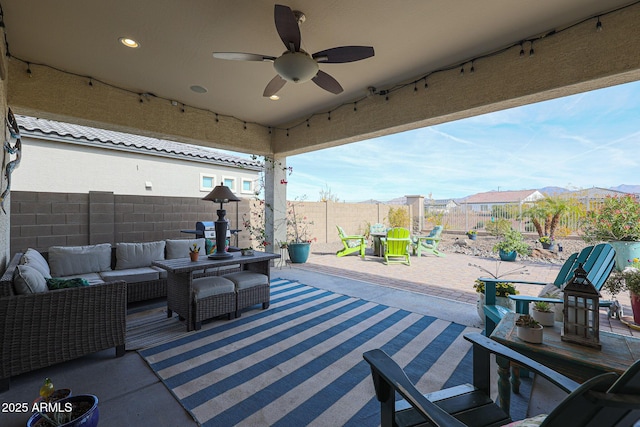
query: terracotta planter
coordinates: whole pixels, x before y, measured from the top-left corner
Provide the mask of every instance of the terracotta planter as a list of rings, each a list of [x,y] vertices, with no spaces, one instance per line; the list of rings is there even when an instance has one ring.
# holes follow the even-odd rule
[[[199,257],[199,252],[190,252],[190,258],[192,262],[194,262],[198,261]]]
[[[543,326],[552,327],[554,326],[555,316],[555,311],[545,312],[539,311],[535,309],[531,309],[531,316]]]
[[[538,325],[537,327],[520,327],[516,326],[517,332],[517,336],[524,341],[537,344],[542,343],[543,339],[543,331],[544,329],[542,325]]]

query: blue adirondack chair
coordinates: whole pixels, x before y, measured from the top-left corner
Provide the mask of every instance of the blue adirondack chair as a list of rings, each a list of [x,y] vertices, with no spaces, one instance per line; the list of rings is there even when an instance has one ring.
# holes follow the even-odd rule
[[[615,266],[615,251],[611,245],[604,243],[584,248],[580,253],[572,254],[567,260],[562,267],[553,283],[560,289],[573,277],[576,268],[581,264],[588,273],[587,277],[599,292]],[[518,280],[513,280],[505,278],[479,278],[485,285],[485,335],[489,336],[499,322],[510,309],[496,305],[496,283],[503,282],[518,284],[548,285],[547,283]],[[542,301],[552,303],[563,303],[562,299],[519,295],[510,295],[509,298],[516,301],[516,313],[528,314],[530,302]],[[609,305],[610,301],[602,301],[600,305],[605,306]]]
[[[441,234],[443,230],[443,226],[439,225],[434,227],[431,231],[428,236],[424,237],[414,237],[413,242],[413,250],[415,255],[419,256],[423,253],[430,253],[437,256],[441,257],[445,257],[445,254],[441,252],[437,249],[439,243],[441,239]]]
[[[397,227],[388,230],[385,238],[381,239],[384,251],[385,264],[396,263],[402,263],[410,265],[410,248],[412,244],[410,236],[410,231],[405,228]]]

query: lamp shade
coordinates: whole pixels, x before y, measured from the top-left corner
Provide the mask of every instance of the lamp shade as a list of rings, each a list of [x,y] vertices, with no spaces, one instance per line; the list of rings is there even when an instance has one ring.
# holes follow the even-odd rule
[[[232,201],[237,202],[241,200],[235,195],[233,193],[229,188],[225,186],[221,183],[221,184],[215,187],[209,194],[205,196],[202,200],[208,200],[217,203],[227,203]]]

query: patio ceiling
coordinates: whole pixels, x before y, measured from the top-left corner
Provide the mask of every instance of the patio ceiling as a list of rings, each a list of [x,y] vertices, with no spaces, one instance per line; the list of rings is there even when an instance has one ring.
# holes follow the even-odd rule
[[[290,155],[436,123],[638,78],[637,29],[625,28],[629,12],[618,8],[632,3],[628,0],[547,0],[515,2],[511,0],[415,0],[393,1],[383,0],[279,1],[307,15],[301,27],[302,47],[310,53],[342,45],[366,45],[375,47],[375,57],[347,64],[324,64],[319,67],[337,79],[345,91],[336,96],[311,83],[288,84],[279,92],[279,102],[262,97],[263,89],[276,73],[270,62],[244,62],[213,59],[212,51],[236,51],[278,56],[285,50],[274,26],[273,1],[169,0],[112,0],[107,2],[2,0],[9,54],[8,104],[19,113],[252,153]],[[580,61],[591,61],[582,54],[562,70],[557,60],[578,49],[582,39],[585,49],[597,52],[618,51],[621,43],[632,43],[627,63],[614,67],[622,61],[613,58],[589,73]],[[516,62],[521,40],[536,40],[525,43],[526,57],[531,47],[536,48],[536,59],[525,65],[504,65],[506,55]],[[459,67],[475,57],[476,82],[459,83]],[[602,45],[584,38],[595,32],[595,16],[612,11],[611,20],[603,19]],[[430,99],[416,104],[414,90],[424,90],[423,75],[435,89]],[[410,89],[391,93],[391,101],[378,94],[408,81]],[[141,47],[129,50],[117,41],[124,36],[136,39]],[[591,17],[580,33],[562,30]],[[559,46],[561,37],[542,37],[553,31],[562,32],[566,44]],[[511,46],[513,51],[487,57],[483,55]],[[511,87],[505,77],[518,72],[518,79]],[[208,90],[199,94],[190,89],[195,84]],[[367,98],[368,87],[376,87],[379,93]],[[632,5],[632,13],[638,16],[638,7]],[[463,65],[469,75],[471,64]]]

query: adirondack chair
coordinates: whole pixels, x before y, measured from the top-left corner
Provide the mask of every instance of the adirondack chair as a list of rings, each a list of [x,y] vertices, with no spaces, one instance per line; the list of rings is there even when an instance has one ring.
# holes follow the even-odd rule
[[[441,239],[441,234],[443,230],[442,226],[438,225],[433,228],[427,237],[414,237],[413,242],[413,250],[415,255],[419,256],[423,253],[430,253],[437,256],[441,257],[445,257],[445,254],[441,252],[437,249],[439,243]]]
[[[604,243],[594,246],[586,247],[579,253],[571,255],[563,265],[553,283],[560,290],[573,276],[576,268],[581,264],[588,273],[587,277],[599,292],[612,271],[614,266],[615,251],[611,245]],[[485,335],[489,336],[499,322],[510,309],[495,304],[496,282],[504,282],[518,284],[548,285],[547,283],[518,280],[513,280],[506,278],[479,278],[485,285]],[[562,303],[562,298],[553,298],[518,295],[510,295],[509,298],[516,301],[516,312],[528,315],[530,302],[543,301],[551,303]],[[612,301],[601,301],[602,306],[609,306]]]
[[[402,263],[410,265],[410,247],[412,243],[410,236],[410,232],[407,228],[396,227],[388,230],[386,237],[381,239],[383,247],[385,262],[386,264],[395,263]]]
[[[337,226],[339,236],[343,244],[344,248],[336,252],[336,256],[341,257],[355,252],[359,252],[361,257],[364,259],[365,257],[366,241],[365,236],[361,235],[346,235],[342,227]]]
[[[497,426],[507,424],[513,420],[490,398],[491,372],[490,354],[495,354],[497,359],[505,363],[500,367],[508,369],[510,363],[516,363],[541,376],[569,395],[548,414],[534,417],[540,424],[525,424],[552,427],[578,426],[585,427],[614,427],[631,426],[640,419],[640,360],[631,365],[621,377],[614,373],[605,373],[580,384],[478,333],[464,335],[465,339],[473,343],[473,384],[462,385],[424,395],[419,392],[400,367],[385,353],[379,349],[371,350],[363,354],[364,359],[370,364],[376,396],[381,405],[381,427],[399,427],[411,425],[438,426]],[[396,391],[405,401],[395,401]]]

